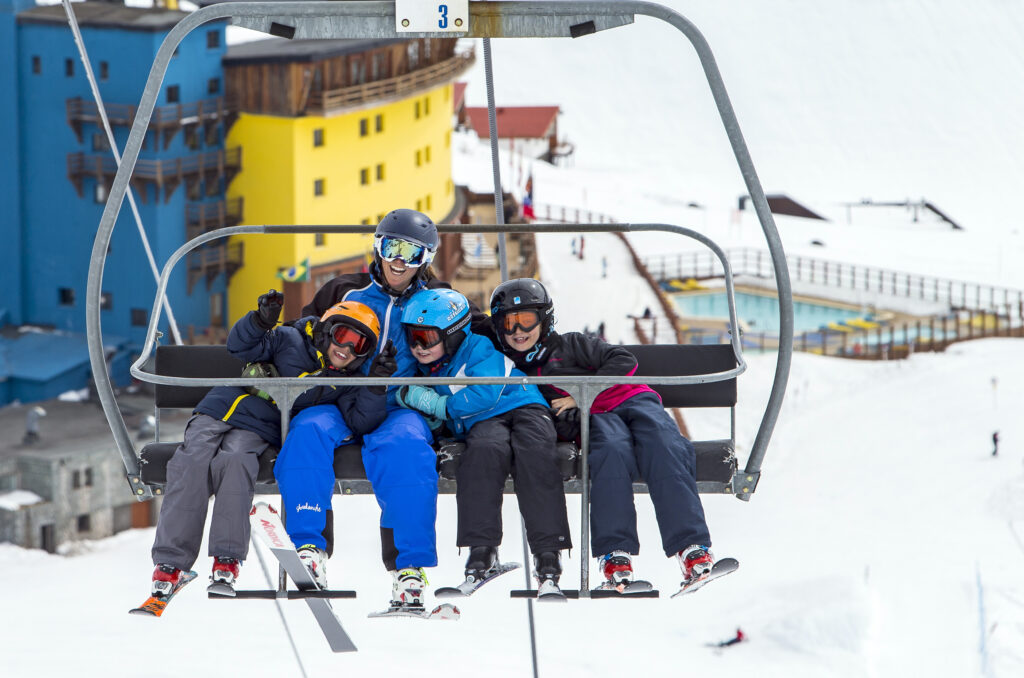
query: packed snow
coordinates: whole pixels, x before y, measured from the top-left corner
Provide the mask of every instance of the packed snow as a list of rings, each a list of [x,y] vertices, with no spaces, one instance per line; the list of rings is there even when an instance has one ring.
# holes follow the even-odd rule
[[[687,675],[828,676],[1024,676],[1024,450],[1022,341],[990,338],[895,362],[854,362],[797,353],[759,488],[749,503],[727,496],[704,496],[716,554],[740,559],[740,571],[688,598],[669,600],[680,579],[676,563],[663,557],[649,497],[637,496],[642,552],[635,566],[663,592],[660,600],[601,600],[533,605],[540,676],[629,676],[641,670]],[[777,220],[787,252],[1023,289],[1021,222],[1009,201],[1022,182],[1024,89],[1010,86],[1024,75],[1024,9],[1007,2],[736,2],[667,2],[694,20],[714,49],[764,186],[805,201],[832,221]],[[640,18],[635,26],[574,41],[493,41],[499,104],[559,103],[565,111],[559,125],[577,145],[575,167],[561,169],[510,157],[502,170],[509,189],[521,193],[526,174],[534,173],[536,202],[595,210],[621,221],[678,223],[707,233],[725,247],[763,246],[753,213],[734,210],[744,189],[692,54],[671,28]],[[301,675],[273,601],[208,601],[202,587],[210,565],[204,553],[196,565],[201,578],[184,590],[159,621],[126,615],[147,596],[153,529],[127,531],[62,557],[0,544],[0,649],[4,676]],[[332,655],[301,601],[280,602],[307,675],[531,676],[527,604],[507,598],[509,589],[525,587],[522,570],[504,576],[464,603],[460,622],[366,619],[389,599],[390,580],[380,565],[376,505],[372,497],[343,497],[334,501],[339,548],[327,571],[333,587],[357,589],[358,599],[337,601],[334,608],[361,651]],[[572,233],[539,238],[541,273],[554,295],[560,330],[594,328],[603,320],[610,341],[635,341],[628,316],[656,303],[618,239],[588,233],[584,260],[570,258]],[[755,436],[774,374],[775,354],[746,355],[749,368],[740,379],[736,426],[741,461]],[[430,571],[431,588],[458,582],[465,555],[454,548],[455,498],[441,496],[437,523],[440,566]],[[845,202],[906,198],[933,200],[968,230],[859,207],[848,221]],[[452,151],[457,184],[489,178],[485,146],[456,134]],[[728,412],[690,410],[685,415],[693,437],[706,440],[728,434]],[[506,498],[503,560],[523,561],[515,498]],[[677,237],[630,235],[641,256],[681,252]],[[259,560],[250,553],[239,587],[267,587]],[[579,551],[564,561],[563,586],[579,585]],[[709,645],[733,636],[739,626],[750,640],[722,651]],[[679,42],[662,61],[647,47],[659,38]],[[470,104],[481,105],[482,68],[476,67],[469,91]],[[671,94],[658,83],[686,71],[682,93]],[[571,523],[579,526],[579,497],[569,497]],[[1000,431],[1000,454],[992,456],[991,433]],[[571,77],[556,80],[552,63],[564,66]]]

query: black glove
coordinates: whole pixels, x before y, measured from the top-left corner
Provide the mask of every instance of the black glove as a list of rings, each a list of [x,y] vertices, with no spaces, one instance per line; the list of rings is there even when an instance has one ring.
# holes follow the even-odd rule
[[[368,376],[385,378],[392,376],[397,369],[397,363],[395,359],[396,351],[394,347],[393,342],[389,339],[374,360],[370,367]],[[386,387],[383,385],[368,386],[368,388],[371,392],[379,395],[386,393]]]
[[[277,322],[283,307],[284,299],[284,294],[271,288],[267,293],[260,296],[258,300],[258,307],[255,319],[256,324],[261,328],[268,331],[274,328]]]
[[[568,441],[574,441],[580,436],[580,410],[576,407],[564,410],[554,418],[554,424],[559,440]],[[554,414],[554,409],[551,413]]]

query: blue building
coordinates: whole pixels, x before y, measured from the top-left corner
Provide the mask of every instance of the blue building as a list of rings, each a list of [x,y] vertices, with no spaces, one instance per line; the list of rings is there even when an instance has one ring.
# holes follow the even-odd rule
[[[80,338],[81,359],[85,361],[84,321],[86,282],[93,240],[116,168],[62,5],[36,7],[25,0],[0,0],[0,121],[0,230],[5,238],[0,253],[0,324],[39,326]],[[225,49],[225,23],[217,21],[191,33],[180,46],[168,70],[130,185],[158,267],[189,238],[204,230],[241,223],[241,203],[225,201],[225,190],[241,163],[241,149],[224,148],[227,128],[232,120],[225,105],[222,59]],[[106,2],[75,3],[75,12],[119,149],[123,149],[151,64],[166,34],[186,13],[161,9],[130,8]],[[137,352],[143,341],[157,287],[127,197],[121,209],[105,265],[101,319],[104,335],[114,354]],[[190,256],[186,266],[179,264],[167,292],[178,326],[184,336],[223,335],[226,281],[241,262],[241,250],[221,240]],[[14,341],[11,331],[0,333],[0,356],[5,341]],[[122,366],[114,378],[124,381],[128,373]],[[26,399],[28,394],[9,393],[9,397]],[[160,330],[169,332],[165,313]],[[123,354],[113,364],[127,366]]]

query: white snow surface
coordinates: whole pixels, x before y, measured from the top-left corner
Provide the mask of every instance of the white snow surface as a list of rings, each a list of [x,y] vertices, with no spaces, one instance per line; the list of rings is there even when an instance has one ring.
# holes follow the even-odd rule
[[[739,572],[687,598],[668,600],[680,577],[675,562],[664,557],[648,496],[636,497],[642,548],[636,571],[663,591],[661,600],[606,600],[534,605],[540,675],[564,678],[627,675],[642,671],[687,675],[826,676],[1024,676],[1024,445],[1024,364],[1021,340],[987,338],[897,362],[858,362],[795,354],[787,395],[753,500],[704,495],[716,555],[739,558]],[[831,217],[829,223],[777,219],[787,252],[1022,289],[1020,217],[1010,202],[1024,179],[1022,141],[1024,51],[1024,5],[997,0],[880,2],[666,2],[695,21],[714,49],[765,190],[784,192]],[[502,175],[517,194],[532,168],[537,203],[587,208],[628,222],[675,222],[705,232],[724,246],[764,246],[754,215],[733,210],[744,188],[693,53],[672,29],[646,18],[636,25],[572,41],[493,41],[499,104],[561,104],[561,128],[577,146],[575,167],[566,169],[507,158]],[[202,588],[211,563],[204,550],[196,566],[200,574],[158,621],[126,615],[147,596],[153,529],[128,531],[57,556],[0,544],[0,650],[4,677],[71,676],[300,675],[272,601],[208,601]],[[360,597],[334,606],[361,651],[333,656],[301,601],[281,602],[308,675],[528,676],[531,669],[526,603],[508,599],[508,589],[524,587],[522,571],[510,573],[462,604],[461,621],[369,620],[365,614],[386,605],[391,585],[379,562],[378,508],[371,497],[335,499],[339,548],[327,571],[334,588],[356,588]],[[539,238],[541,274],[554,295],[560,330],[593,328],[604,319],[609,340],[634,342],[628,316],[656,303],[614,235],[587,234],[584,261],[569,258],[571,233]],[[745,461],[771,387],[776,355],[747,355],[748,371],[739,379],[738,454]],[[465,554],[454,549],[455,498],[441,496],[437,523],[440,566],[430,570],[431,588],[459,581]],[[903,199],[931,199],[968,229],[957,233],[929,218],[913,224],[901,211],[855,210],[848,224],[844,202]],[[462,134],[452,143],[456,181],[489,191],[486,148]],[[728,412],[689,410],[685,418],[695,439],[728,435]],[[674,253],[692,247],[676,236],[630,234],[641,255]],[[504,560],[523,560],[515,497],[506,498]],[[267,586],[252,552],[239,581],[242,589]],[[740,626],[750,640],[722,653],[705,645],[732,636]],[[578,586],[579,551],[565,561],[564,587]],[[482,65],[471,74],[470,104],[483,104]],[[659,84],[670,75],[684,74],[680,93]],[[579,497],[569,497],[570,522],[579,529]],[[649,46],[664,37],[667,58],[655,58]],[[1000,430],[1000,455],[990,455],[992,431]]]

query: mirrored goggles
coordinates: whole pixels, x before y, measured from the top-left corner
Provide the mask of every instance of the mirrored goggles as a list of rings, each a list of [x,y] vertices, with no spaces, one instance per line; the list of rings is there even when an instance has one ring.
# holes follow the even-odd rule
[[[366,336],[354,328],[344,324],[339,323],[331,328],[330,336],[332,343],[338,346],[343,346],[347,344],[351,346],[353,354],[357,356],[364,356],[371,350],[373,343],[372,339]]]
[[[375,244],[376,251],[384,261],[391,262],[401,258],[407,266],[415,268],[429,263],[433,257],[433,253],[427,247],[412,242],[389,236],[384,236],[376,239]]]
[[[529,332],[542,323],[541,314],[535,310],[522,310],[520,311],[511,311],[504,314],[502,318],[502,328],[505,334],[514,334],[517,328],[524,332]]]
[[[428,327],[417,327],[407,326],[406,330],[408,342],[411,348],[415,348],[417,345],[424,349],[428,349],[440,344],[443,338],[440,331],[436,328]]]

